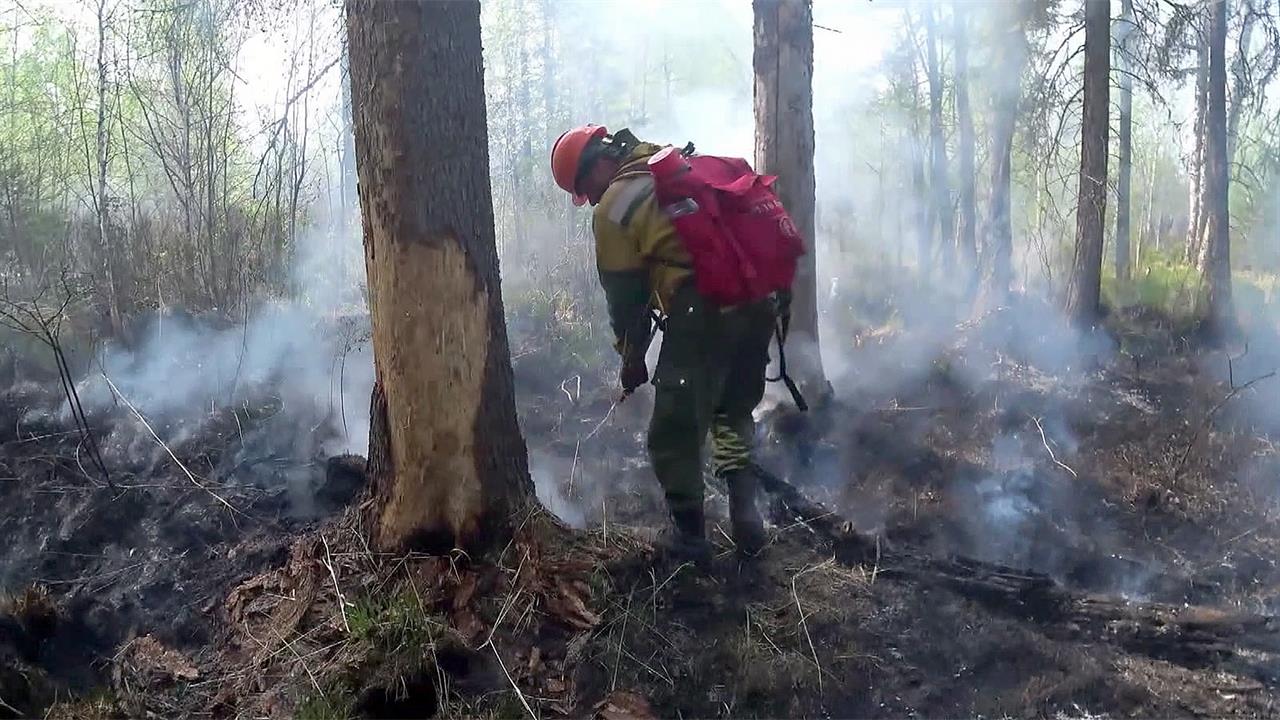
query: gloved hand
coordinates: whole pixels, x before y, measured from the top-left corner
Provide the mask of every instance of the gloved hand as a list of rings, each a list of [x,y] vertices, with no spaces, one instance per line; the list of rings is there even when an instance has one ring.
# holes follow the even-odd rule
[[[642,385],[649,381],[649,374],[643,356],[636,358],[624,359],[622,365],[620,373],[620,382],[625,393],[630,394]]]

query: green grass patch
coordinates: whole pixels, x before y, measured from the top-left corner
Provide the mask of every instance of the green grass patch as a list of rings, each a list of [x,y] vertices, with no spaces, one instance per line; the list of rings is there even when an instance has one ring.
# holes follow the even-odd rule
[[[1112,307],[1140,306],[1158,310],[1175,320],[1193,321],[1196,317],[1196,309],[1201,291],[1200,274],[1194,264],[1173,256],[1162,255],[1147,259],[1141,267],[1136,268],[1129,282],[1119,283],[1108,267],[1103,279],[1103,298]],[[1276,316],[1280,308],[1280,275],[1255,271],[1238,271],[1233,273],[1232,291],[1237,312],[1245,322],[1265,319],[1257,316]]]
[[[330,692],[309,697],[303,700],[295,709],[294,717],[298,720],[346,720],[354,716],[354,701],[347,692]]]
[[[445,620],[427,613],[412,590],[407,589],[385,596],[361,596],[346,611],[347,626],[353,639],[367,642],[389,651],[405,646],[427,647],[445,628]]]

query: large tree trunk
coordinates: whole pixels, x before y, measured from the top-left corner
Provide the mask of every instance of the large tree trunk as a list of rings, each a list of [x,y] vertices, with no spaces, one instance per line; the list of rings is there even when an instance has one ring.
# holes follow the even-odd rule
[[[812,104],[813,41],[811,0],[753,0],[754,24],[754,109],[756,129],[756,171],[778,176],[779,195],[806,242],[806,253],[801,259],[793,289],[792,316],[787,346],[789,364],[794,364],[796,380],[807,394],[821,399],[829,393],[819,351],[815,233],[814,137]]]
[[[945,138],[942,124],[943,86],[937,51],[938,43],[934,5],[927,5],[924,10],[927,50],[927,72],[930,101],[930,122],[931,198],[933,214],[937,221],[938,237],[937,246],[940,251],[942,265],[950,275],[953,262],[953,218],[947,170],[947,160]]]
[[[1235,321],[1231,283],[1229,217],[1229,169],[1226,94],[1225,43],[1227,31],[1227,0],[1210,4],[1208,25],[1209,61],[1206,124],[1206,159],[1204,211],[1205,221],[1204,238],[1198,262],[1203,285],[1199,311],[1208,335],[1214,338],[1224,338],[1235,330]]]
[[[968,91],[967,9],[960,0],[953,3],[955,55],[955,96],[957,120],[959,132],[959,155],[960,175],[959,179],[960,221],[957,241],[960,259],[965,265],[964,271],[971,274],[976,266],[976,252],[975,237],[977,220],[974,185],[975,181],[975,138],[972,113]]]
[[[1012,232],[1010,211],[1012,150],[1021,94],[1021,79],[1028,55],[1024,23],[1032,3],[1022,0],[1015,4],[997,4],[990,7],[995,43],[995,58],[993,67],[1001,69],[993,77],[990,107],[992,117],[991,160],[991,187],[988,205],[985,236],[980,265],[981,285],[973,307],[973,316],[978,317],[1007,303],[1012,277]]]
[[[1131,44],[1129,40],[1133,25],[1133,13],[1132,0],[1123,0],[1121,17],[1116,32],[1118,41],[1117,60],[1119,67],[1119,107],[1116,228],[1115,241],[1115,272],[1117,280],[1126,281],[1130,278],[1131,232],[1132,120],[1133,81],[1129,56]]]
[[[1204,180],[1206,160],[1206,148],[1205,137],[1208,94],[1208,70],[1207,39],[1204,34],[1206,28],[1197,18],[1196,25],[1198,65],[1196,80],[1195,113],[1193,126],[1194,144],[1189,173],[1190,185],[1188,234],[1186,240],[1186,259],[1190,262],[1195,262],[1199,255],[1204,223]]]
[[[509,533],[513,516],[531,497],[526,451],[516,420],[512,376],[499,279],[489,174],[478,2],[348,0],[346,4],[357,165],[370,299],[376,379],[371,406],[369,465],[373,495],[370,512],[372,541],[382,551],[415,547],[438,551],[458,547],[481,549]]]
[[[1077,205],[1077,226],[1072,274],[1069,282],[1066,300],[1067,314],[1080,326],[1089,326],[1096,322],[1100,314],[1100,289],[1107,189],[1110,34],[1109,0],[1085,0],[1085,55],[1081,157]]]

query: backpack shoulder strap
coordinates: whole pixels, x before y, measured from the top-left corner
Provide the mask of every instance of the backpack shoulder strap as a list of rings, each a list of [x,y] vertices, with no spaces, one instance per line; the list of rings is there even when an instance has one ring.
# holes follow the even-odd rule
[[[623,226],[627,226],[641,204],[653,194],[654,184],[651,174],[645,169],[624,172],[615,178],[610,185],[621,184],[616,191],[617,195],[611,202],[607,215],[608,220]]]

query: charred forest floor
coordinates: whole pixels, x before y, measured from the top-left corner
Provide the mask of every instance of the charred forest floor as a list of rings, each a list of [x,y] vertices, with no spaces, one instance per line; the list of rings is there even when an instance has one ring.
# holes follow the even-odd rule
[[[769,495],[772,543],[759,559],[738,561],[724,532],[725,493],[709,480],[710,532],[719,554],[708,572],[660,558],[648,540],[665,522],[658,488],[644,462],[645,395],[617,406],[606,370],[564,358],[563,348],[534,339],[514,352],[522,424],[543,503],[567,522],[538,509],[521,518],[514,539],[493,558],[378,555],[363,543],[360,459],[267,451],[253,441],[296,419],[270,402],[212,416],[143,463],[116,467],[109,486],[91,471],[80,436],[55,412],[57,393],[30,382],[0,396],[0,528],[9,541],[0,558],[6,596],[0,614],[0,715],[292,717],[558,716],[635,717],[1270,716],[1280,694],[1280,494],[1272,372],[1280,363],[1263,339],[1230,351],[1210,350],[1156,312],[1118,311],[1092,337],[1071,337],[1026,301],[966,323],[938,325],[889,313],[825,336],[849,357],[833,401],[804,418],[777,407],[761,424],[761,467],[799,491]],[[91,419],[107,445],[135,437],[136,419],[121,411]]]

